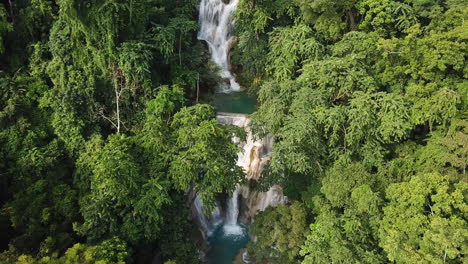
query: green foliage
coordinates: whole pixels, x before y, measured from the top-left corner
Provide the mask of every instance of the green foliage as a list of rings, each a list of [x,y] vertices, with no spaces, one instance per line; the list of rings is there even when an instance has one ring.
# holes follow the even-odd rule
[[[141,43],[123,42],[119,51],[118,65],[121,70],[125,80],[127,86],[134,94],[136,90],[142,86],[147,86],[151,79],[151,67],[150,62],[153,58],[153,54],[151,53],[149,45],[139,42]]]
[[[342,35],[347,26],[347,19],[349,19],[350,26],[354,27],[354,16],[351,12],[355,1],[349,0],[342,1],[336,0],[329,1],[319,0],[314,0],[310,1],[304,0],[295,0],[296,5],[298,5],[301,10],[302,19],[306,22],[312,24],[315,30],[326,39],[331,41],[339,39]]]
[[[177,194],[173,199],[173,203],[166,207],[163,213],[164,223],[164,228],[161,233],[161,240],[165,242],[161,244],[161,253],[165,259],[172,259],[172,262],[168,260],[168,263],[191,263],[195,264],[200,263],[198,256],[197,248],[192,238],[196,237],[199,231],[193,228],[193,223],[189,221],[188,211],[180,209],[186,206],[183,195]]]
[[[153,239],[159,231],[162,220],[160,213],[161,207],[169,202],[168,191],[160,177],[150,178],[143,172],[134,151],[135,144],[131,138],[117,134],[109,137],[108,141],[104,142],[100,137],[93,137],[86,145],[86,149],[80,156],[77,162],[77,181],[81,186],[81,192],[86,193],[80,200],[81,213],[84,219],[84,223],[75,227],[80,234],[86,235],[89,239],[94,240],[110,235],[117,235],[128,241],[134,242],[144,239]]]
[[[230,141],[234,128],[221,126],[214,118],[214,110],[205,105],[183,108],[194,95],[190,92],[199,84],[203,93],[214,82],[204,46],[196,40],[198,1],[112,0],[85,1],[67,0],[17,0],[0,5],[0,50],[2,63],[0,77],[0,204],[2,239],[0,247],[10,246],[11,250],[1,254],[0,262],[41,263],[117,263],[132,262],[126,244],[134,248],[165,248],[164,257],[182,263],[198,262],[196,248],[187,237],[181,238],[162,230],[162,224],[175,232],[195,229],[185,214],[175,222],[175,206],[181,207],[187,198],[179,193],[185,175],[178,174],[177,162],[187,158],[193,169],[189,185],[200,192],[207,201],[219,193],[232,191],[243,175],[242,170],[234,164],[238,147]],[[190,132],[192,126],[197,127],[197,133]],[[196,166],[197,162],[204,162],[204,167]],[[177,197],[176,205],[170,206],[174,198]],[[75,244],[82,241],[95,244]],[[214,178],[219,184],[210,185]],[[117,236],[122,239],[105,240]]]
[[[370,173],[365,170],[362,164],[351,162],[342,156],[327,173],[322,182],[321,192],[325,195],[312,197],[311,208],[317,216],[310,226],[310,231],[301,251],[301,255],[305,257],[303,263],[345,263],[349,262],[378,263],[384,263],[385,259],[377,245],[378,241],[376,234],[381,213],[380,209],[381,199],[378,193],[372,190],[372,186],[375,186],[375,180]]]
[[[20,249],[26,249],[36,247],[38,242],[42,242],[41,251],[46,254],[51,253],[56,249],[62,250],[71,244],[72,240],[72,236],[67,233],[71,226],[71,221],[76,217],[76,213],[75,209],[77,205],[76,198],[76,191],[72,189],[67,184],[57,184],[57,182],[50,182],[43,180],[38,180],[16,195],[14,200],[4,206],[4,212],[10,219],[12,226],[22,234],[11,243]]]
[[[159,117],[163,116],[166,117],[172,115],[178,111],[183,106],[185,101],[183,91],[179,86],[173,86],[171,90],[168,86],[161,86],[155,99],[148,101],[146,111],[148,118],[153,117]]]
[[[267,70],[275,79],[280,80],[288,79],[293,76],[300,64],[301,59],[307,58],[311,60],[317,60],[323,55],[323,46],[314,39],[311,35],[311,29],[305,25],[298,25],[291,28],[275,28],[270,34],[269,42],[270,50],[268,57],[268,66]]]
[[[321,192],[322,192],[333,207],[344,207],[348,202],[354,189],[365,184],[372,185],[373,182],[372,175],[366,171],[362,164],[356,163],[351,163],[344,157],[337,161],[334,165],[326,174],[323,180]]]
[[[7,18],[7,13],[3,5],[1,6],[0,7],[0,54],[4,52],[4,35],[6,34],[12,30],[12,26],[8,23]]]
[[[458,263],[466,261],[464,254],[467,242],[467,225],[466,216],[467,212],[466,195],[468,186],[465,182],[451,183],[448,178],[437,173],[413,176],[409,182],[396,183],[390,186],[387,191],[388,204],[384,209],[384,215],[380,229],[380,244],[386,251],[390,260],[398,263],[417,262],[435,262]]]
[[[167,26],[158,25],[154,25],[152,29],[152,38],[154,38],[155,44],[160,52],[164,55],[164,57],[168,58],[175,53],[174,47],[178,41],[179,49],[182,44],[181,41],[187,42],[188,33],[192,32],[198,29],[198,25],[194,21],[184,17],[177,17],[170,20]]]
[[[199,104],[191,107],[185,107],[175,114],[170,126],[175,132],[173,150],[177,153],[172,159],[169,166],[169,174],[174,183],[176,189],[184,191],[191,187],[199,194],[204,203],[209,207],[213,206],[215,194],[224,192],[231,193],[234,191],[236,184],[240,182],[244,176],[243,170],[236,163],[237,152],[240,150],[231,140],[232,133],[237,131],[232,127],[221,125],[215,118],[214,108],[212,106]]]
[[[426,172],[438,171],[442,173],[446,173],[450,175],[456,175],[457,178],[462,177],[466,174],[468,159],[467,145],[468,143],[468,123],[465,119],[460,121],[455,121],[449,130],[446,135],[436,132],[429,138],[426,146],[420,150],[417,165],[420,166],[420,170]]]
[[[254,238],[248,249],[257,262],[274,263],[461,263],[466,261],[466,169],[468,161],[467,87],[468,9],[464,0],[293,0],[242,0],[235,15],[232,69],[242,85],[259,98],[257,110],[252,116],[251,129],[260,137],[270,134],[275,142],[258,184],[262,189],[279,183],[291,203],[267,210],[256,217],[251,230]],[[191,202],[185,193],[198,193],[209,210],[213,208],[215,197],[231,193],[244,177],[236,162],[240,149],[231,139],[234,135],[243,139],[241,128],[220,125],[211,106],[198,103],[199,91],[203,101],[219,80],[205,46],[196,39],[198,0],[179,1],[163,0],[15,0],[0,4],[0,228],[2,234],[0,263],[132,263],[131,250],[159,252],[170,263],[199,263],[198,254],[192,239],[198,235],[187,213]]]
[[[269,133],[275,138],[272,153],[261,178],[260,186],[282,185],[287,195],[294,200],[301,197],[314,216],[306,221],[310,228],[301,251],[304,263],[384,263],[463,262],[465,217],[461,208],[441,213],[442,220],[422,211],[411,220],[412,213],[397,223],[408,212],[406,208],[395,209],[401,202],[402,192],[389,197],[396,187],[423,177],[425,185],[442,177],[448,182],[440,191],[430,186],[420,187],[432,207],[435,193],[446,192],[446,203],[466,204],[463,185],[466,180],[466,116],[467,104],[466,61],[467,47],[465,18],[468,10],[464,1],[401,1],[397,0],[321,1],[296,0],[284,5],[279,1],[243,1],[236,15],[236,30],[239,35],[239,43],[233,53],[233,61],[239,65],[241,80],[258,95],[259,107],[253,115],[252,129],[261,137]],[[277,262],[277,255],[266,253],[262,256],[264,262]],[[270,234],[262,233],[256,240],[267,241]],[[418,198],[414,196],[407,199],[407,204],[414,205]],[[420,232],[409,223],[420,220]],[[449,195],[453,192],[464,194],[455,198]],[[258,248],[252,252],[262,255],[262,250]]]
[[[4,47],[4,57],[2,57],[2,63],[1,67],[5,72],[14,73],[21,69],[28,64],[29,59],[31,52],[30,45],[37,42],[46,42],[49,36],[50,29],[56,18],[57,9],[54,2],[46,0],[23,0],[3,3],[0,8],[0,52]]]
[[[367,0],[361,0],[356,6],[360,12],[364,17],[363,21],[360,23],[359,27],[364,30],[373,31],[384,37],[394,35],[396,32],[395,27],[402,31],[417,23],[413,8],[407,4],[396,1],[388,0],[381,1]]]
[[[262,0],[258,1],[250,0],[245,1],[241,1],[235,15],[236,21],[236,29],[242,32],[250,32],[256,34],[265,33],[270,24],[274,23],[274,19],[281,20],[285,16],[294,18],[295,12],[295,5],[292,1],[278,0]]]
[[[304,233],[306,226],[306,213],[304,208],[299,202],[295,202],[289,206],[281,205],[276,208],[271,208],[257,216],[251,230],[252,236],[257,239],[249,246],[249,252],[251,252],[256,261],[261,262],[267,260],[271,263],[297,263],[297,258],[299,254],[300,247],[304,239]]]
[[[301,34],[308,30],[306,26],[299,27],[295,30],[291,28],[277,28],[276,41],[270,41],[269,36],[273,27],[278,26],[282,27],[287,25],[288,22],[296,18],[297,8],[293,1],[275,0],[263,0],[259,1],[248,0],[239,2],[238,8],[235,14],[235,30],[238,38],[238,42],[234,51],[233,61],[241,70],[239,79],[244,86],[249,87],[249,92],[255,94],[258,87],[264,79],[266,74],[265,69],[270,66],[269,71],[283,70],[290,74],[295,74],[295,65],[290,65],[291,61],[298,60],[302,49],[298,43],[294,43],[294,51],[290,52],[284,49],[287,46],[281,46],[281,41],[291,41],[288,39],[280,38],[280,35],[291,34],[301,35],[303,43],[309,43],[310,49],[314,39],[306,38],[311,34]],[[270,53],[269,43],[275,43],[278,47],[275,51]],[[282,63],[281,65],[269,64],[268,60],[277,60]],[[278,57],[283,53],[290,56],[286,58]]]
[[[99,244],[94,246],[85,244],[78,243],[67,249],[64,255],[60,258],[50,257],[49,256],[36,259],[29,255],[22,255],[12,262],[10,263],[21,264],[55,264],[78,263],[89,264],[93,263],[100,264],[120,264],[127,263],[130,254],[126,243],[115,236],[113,239],[106,240]]]
[[[9,219],[10,224],[16,231],[15,237],[9,242],[21,250],[28,250],[38,246],[42,243],[41,250],[48,252],[48,241],[55,241],[54,249],[63,249],[71,244],[73,235],[68,233],[71,227],[71,222],[77,217],[76,210],[76,191],[71,187],[71,182],[66,179],[67,171],[71,166],[64,153],[63,146],[52,134],[52,130],[47,121],[50,117],[49,113],[37,108],[39,98],[44,94],[47,86],[42,80],[22,75],[18,75],[14,77],[4,77],[0,79],[0,158],[0,184],[2,191],[0,198],[2,205],[1,214]]]
[[[24,28],[27,32],[29,37],[36,37],[36,35],[38,39],[45,39],[48,31],[52,25],[54,21],[55,17],[53,3],[49,1],[41,0],[30,0],[29,3],[19,10],[19,15],[21,18],[19,26]]]
[[[116,263],[123,263],[127,261],[130,257],[130,253],[128,248],[126,242],[116,237],[108,240],[103,241],[103,242],[96,246],[95,257],[98,259]]]

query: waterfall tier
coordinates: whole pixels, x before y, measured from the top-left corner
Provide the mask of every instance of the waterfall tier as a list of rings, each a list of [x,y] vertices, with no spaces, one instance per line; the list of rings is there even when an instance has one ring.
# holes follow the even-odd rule
[[[233,125],[241,127],[245,130],[247,135],[246,140],[241,146],[243,150],[242,152],[238,153],[238,158],[237,165],[243,168],[247,179],[252,180],[259,181],[263,170],[269,160],[269,156],[272,151],[273,141],[273,137],[269,135],[262,139],[256,139],[250,130],[249,125],[251,120],[247,115],[230,113],[218,113],[217,119],[220,123],[228,125]],[[250,222],[258,212],[262,211],[271,206],[276,206],[280,204],[284,204],[287,200],[282,191],[282,187],[278,185],[274,185],[266,192],[253,191],[247,186],[240,186],[238,195],[242,196],[243,206],[242,204],[243,211],[239,213],[244,216]],[[233,138],[234,142],[239,142],[239,138]]]
[[[233,33],[233,22],[231,18],[240,0],[222,1],[224,0],[202,0],[200,5],[199,18],[200,29],[197,39],[207,41],[213,62],[221,69],[220,75],[227,82],[222,85],[222,92],[240,91],[241,87],[236,81],[234,76],[231,72],[230,67],[229,54],[232,46],[235,40]]]
[[[243,227],[242,227],[238,224],[239,210],[239,192],[240,188],[238,187],[237,187],[232,196],[228,201],[227,205],[226,212],[225,220],[223,228],[226,235],[236,235],[234,236],[242,235],[244,232]]]
[[[230,113],[218,113],[217,120],[222,124],[229,125],[233,125],[244,128],[247,134],[246,141],[240,144],[244,151],[238,153],[238,158],[237,165],[243,168],[246,174],[246,178],[249,180],[259,180],[262,171],[269,159],[269,154],[272,152],[273,138],[269,135],[262,139],[255,139],[254,135],[251,132],[249,126],[251,120],[247,115]],[[239,138],[233,138],[234,142],[239,142]]]
[[[223,223],[224,234],[229,235],[239,235],[246,231],[239,224],[239,218],[243,217],[246,222],[250,222],[259,211],[263,211],[270,206],[275,206],[284,203],[288,200],[283,194],[281,186],[275,185],[266,192],[251,191],[248,186],[238,186],[232,195],[227,201],[224,214],[218,206],[210,217],[205,216],[202,202],[200,198],[196,197],[192,206],[192,212],[203,232],[209,236],[217,226]],[[232,140],[242,145],[243,151],[238,153],[237,165],[243,168],[247,179],[256,181],[260,180],[262,171],[269,159],[269,155],[272,150],[273,139],[270,135],[262,139],[255,139],[249,128],[250,119],[246,115],[229,113],[218,113],[217,119],[221,124],[238,126],[245,129],[247,136],[246,141],[241,143],[237,137]]]

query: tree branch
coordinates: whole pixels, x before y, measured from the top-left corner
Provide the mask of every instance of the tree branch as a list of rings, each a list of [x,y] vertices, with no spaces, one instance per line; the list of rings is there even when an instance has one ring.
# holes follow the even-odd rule
[[[112,121],[109,117],[105,116],[102,110],[99,112],[99,113],[101,117],[108,121],[117,129],[118,129],[118,128],[114,121]]]

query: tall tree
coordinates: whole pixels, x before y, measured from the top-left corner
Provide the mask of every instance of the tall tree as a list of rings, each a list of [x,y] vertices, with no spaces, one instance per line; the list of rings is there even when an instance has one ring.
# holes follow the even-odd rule
[[[77,231],[91,240],[95,240],[108,236],[116,235],[132,243],[140,241],[153,239],[157,236],[162,221],[161,208],[170,201],[168,194],[169,189],[163,178],[157,175],[150,177],[143,170],[136,156],[136,146],[132,137],[116,134],[109,137],[106,143],[98,135],[87,142],[85,151],[80,155],[75,181],[80,187],[80,191],[84,194],[80,200],[81,213],[84,219],[83,223],[76,226]]]
[[[306,218],[306,213],[304,207],[299,202],[295,202],[288,206],[284,205],[280,205],[276,208],[270,208],[256,217],[251,230],[254,240],[250,245],[248,249],[256,262],[262,263],[265,261],[272,263],[298,263],[299,251],[304,239],[304,235]]]
[[[422,262],[461,263],[466,261],[465,253],[467,249],[468,225],[466,218],[468,211],[466,197],[468,186],[465,182],[452,182],[445,176],[435,173],[413,176],[409,182],[405,182],[393,184],[387,189],[387,196],[389,203],[384,209],[384,215],[380,229],[380,244],[386,251],[390,260],[397,263]]]
[[[212,106],[199,104],[191,107],[182,108],[179,112],[175,114],[171,126],[174,131],[174,150],[175,154],[170,163],[169,174],[174,183],[176,189],[183,191],[192,188],[209,208],[213,206],[215,195],[225,192],[232,193],[236,187],[236,184],[240,183],[244,177],[243,170],[236,164],[237,158],[237,153],[241,149],[230,139],[240,131],[232,126],[222,126],[215,118],[215,112]]]

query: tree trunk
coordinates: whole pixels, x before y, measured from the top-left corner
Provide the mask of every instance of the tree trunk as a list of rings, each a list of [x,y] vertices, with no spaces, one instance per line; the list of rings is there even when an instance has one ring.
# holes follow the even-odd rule
[[[349,25],[349,29],[350,31],[354,31],[357,30],[357,26],[356,25],[354,16],[353,11],[354,10],[351,10],[347,12],[348,19]]]
[[[14,27],[15,21],[15,20],[13,8],[12,2],[11,0],[7,1],[9,2],[9,8],[11,19],[12,24]]]
[[[120,96],[118,90],[118,86],[117,81],[115,86],[116,104],[116,109],[117,127],[117,133],[120,133],[120,104],[119,106]]]
[[[196,100],[197,105],[199,101],[199,74],[198,72],[197,83],[197,89]]]
[[[133,0],[130,0],[129,15],[130,16],[129,19],[129,23],[132,24],[132,15],[133,11],[132,13],[133,5]]]
[[[179,61],[179,65],[183,64],[182,63],[181,52],[181,46],[182,32],[181,32],[179,36],[179,45],[178,49]]]
[[[119,83],[119,71],[117,67],[115,66],[114,65],[113,70],[114,88],[116,104],[116,123],[117,133],[120,133],[121,124],[120,115],[120,100],[122,95],[123,89]]]

